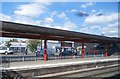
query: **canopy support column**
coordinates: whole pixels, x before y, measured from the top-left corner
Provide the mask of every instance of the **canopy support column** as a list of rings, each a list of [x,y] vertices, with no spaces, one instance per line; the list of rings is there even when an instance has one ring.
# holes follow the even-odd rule
[[[106,47],[105,53],[105,57],[108,57],[108,49]]]
[[[47,59],[47,40],[44,40],[44,61],[48,60]]]
[[[82,42],[82,59],[84,59],[84,42]]]

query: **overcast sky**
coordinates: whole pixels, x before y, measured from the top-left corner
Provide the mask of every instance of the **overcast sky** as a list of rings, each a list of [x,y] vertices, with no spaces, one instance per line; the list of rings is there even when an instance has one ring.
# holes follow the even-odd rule
[[[86,33],[99,35],[103,34],[106,36],[114,37],[118,37],[118,3],[116,2],[54,2],[48,1],[50,2],[2,2],[2,12],[0,12],[0,20],[9,21],[19,23],[29,24],[36,25],[44,27],[54,28],[67,30],[81,32]]]

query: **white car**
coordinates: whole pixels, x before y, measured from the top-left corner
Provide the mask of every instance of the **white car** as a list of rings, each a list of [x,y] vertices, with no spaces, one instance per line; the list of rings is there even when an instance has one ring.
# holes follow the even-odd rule
[[[0,47],[0,54],[9,54],[14,52],[8,48],[4,46]]]

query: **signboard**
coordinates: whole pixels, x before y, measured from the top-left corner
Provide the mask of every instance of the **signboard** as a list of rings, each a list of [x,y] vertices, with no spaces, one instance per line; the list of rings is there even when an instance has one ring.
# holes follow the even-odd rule
[[[91,53],[98,53],[98,50],[90,50]]]
[[[72,47],[72,43],[65,42],[61,42],[61,47]]]

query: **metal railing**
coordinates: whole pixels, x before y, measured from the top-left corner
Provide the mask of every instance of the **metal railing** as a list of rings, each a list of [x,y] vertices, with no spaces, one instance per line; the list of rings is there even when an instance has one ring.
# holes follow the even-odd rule
[[[4,60],[4,63],[6,60],[6,63],[11,62],[21,62],[30,61],[43,60],[43,59],[42,55],[41,57],[31,56],[4,56],[3,55],[2,60]],[[78,58],[82,58],[82,56],[80,55],[78,56],[61,56],[63,57],[57,56],[50,56],[46,59],[50,60],[53,60],[66,59]],[[85,58],[89,58],[98,57],[103,57],[103,55],[85,55]]]

